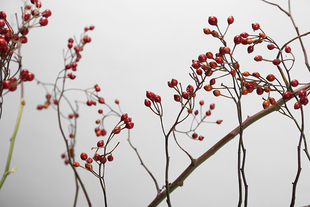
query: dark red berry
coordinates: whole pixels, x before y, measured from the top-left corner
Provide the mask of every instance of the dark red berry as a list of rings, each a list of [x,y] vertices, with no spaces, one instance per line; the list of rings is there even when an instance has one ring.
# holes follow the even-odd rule
[[[198,135],[197,133],[193,133],[192,136],[193,139],[195,139],[199,136]]]
[[[211,25],[216,26],[217,24],[217,18],[214,16],[210,16],[208,19],[208,23]]]
[[[110,154],[107,158],[109,162],[110,160],[110,162],[114,160],[114,157],[111,155]]]
[[[42,26],[46,26],[48,23],[48,19],[46,17],[42,17],[39,21],[39,24]]]
[[[52,14],[51,10],[47,9],[46,10],[42,12],[42,16],[45,17],[50,17]]]
[[[272,74],[268,74],[270,75],[267,75],[266,79],[270,82],[271,82],[275,80],[275,76]]]
[[[206,62],[207,58],[208,57],[204,54],[200,54],[198,57],[199,62]]]
[[[294,105],[294,109],[300,109],[302,104],[300,103],[302,102],[296,102]]]
[[[297,87],[299,84],[298,80],[294,79],[291,81],[291,85],[294,87]]]
[[[303,98],[300,99],[301,104],[306,105],[307,105],[309,101],[307,97]]]
[[[145,106],[150,107],[151,107],[151,102],[148,100],[146,98],[144,102]]]
[[[217,124],[221,124],[223,120],[217,120],[216,122]]]
[[[247,48],[247,52],[249,53],[252,53],[254,51],[254,47],[255,46],[251,45]]]
[[[285,52],[287,53],[291,53],[291,48],[288,46],[285,47]]]
[[[260,25],[258,23],[254,23],[253,22],[252,27],[254,31],[260,29]]]
[[[101,140],[97,142],[97,147],[103,147],[104,146],[104,142],[105,141]]]
[[[278,65],[282,62],[278,59],[274,59],[273,62],[274,65]]]
[[[254,60],[257,61],[262,61],[262,56],[260,55],[258,55],[254,57]]]
[[[283,93],[283,99],[287,101],[291,99],[293,95],[292,93],[288,91],[288,92]]]
[[[80,157],[82,160],[86,160],[88,156],[86,153],[81,153]]]
[[[9,89],[10,88],[12,84],[11,81],[7,80],[4,80],[2,83],[3,90],[4,89]]]
[[[275,47],[275,45],[273,44],[268,44],[267,47],[269,50],[273,50]]]
[[[195,70],[196,69],[200,68],[201,64],[198,62],[200,61],[194,60],[192,62],[192,66]]]
[[[305,98],[307,94],[308,93],[304,90],[300,90],[298,93],[298,96],[301,98]]]
[[[189,98],[189,94],[187,92],[183,92],[182,95],[182,96],[184,99],[188,99]]]
[[[234,37],[234,42],[236,45],[241,43],[242,41],[242,40],[241,36],[238,35]]]
[[[229,16],[227,19],[227,21],[229,25],[233,23],[234,21],[234,17],[233,16]]]

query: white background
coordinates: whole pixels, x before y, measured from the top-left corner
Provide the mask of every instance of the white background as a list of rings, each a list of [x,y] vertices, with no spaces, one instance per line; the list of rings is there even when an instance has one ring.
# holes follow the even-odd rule
[[[37,79],[43,82],[53,83],[58,73],[64,66],[62,55],[69,37],[79,37],[85,26],[95,25],[95,30],[88,34],[93,40],[82,53],[82,58],[78,64],[75,81],[68,80],[68,86],[83,89],[99,84],[106,102],[115,108],[114,99],[119,99],[124,112],[128,113],[135,124],[131,134],[132,142],[138,149],[146,164],[157,179],[160,186],[164,185],[164,139],[161,132],[158,118],[143,104],[146,89],[162,96],[165,126],[168,130],[177,113],[179,105],[173,101],[174,90],[167,87],[167,81],[176,78],[185,86],[195,83],[188,76],[192,59],[197,59],[198,55],[210,51],[215,54],[221,45],[219,41],[210,36],[206,36],[202,31],[205,27],[214,28],[207,23],[209,15],[217,16],[219,26],[223,32],[226,28],[228,16],[233,15],[235,19],[227,35],[227,43],[232,49],[234,36],[243,32],[253,33],[251,24],[258,21],[265,33],[281,45],[297,35],[288,17],[277,8],[258,1],[235,0],[209,1],[196,0],[186,1],[139,0],[129,1],[116,0],[64,1],[42,1],[42,11],[47,8],[51,10],[52,14],[46,27],[31,29],[28,35],[28,43],[22,47],[23,67],[34,73]],[[8,176],[0,192],[0,206],[71,206],[73,202],[75,187],[72,171],[69,166],[65,166],[60,156],[66,150],[57,125],[56,113],[52,108],[38,112],[35,107],[45,101],[45,90],[34,82],[25,84],[25,97],[26,103],[16,141],[11,166],[18,168],[17,172]],[[246,173],[249,190],[249,206],[288,206],[291,198],[292,185],[297,169],[297,148],[299,133],[292,120],[274,112],[247,129],[244,134],[247,152]],[[173,192],[171,196],[173,206],[236,206],[238,201],[237,160],[238,139],[236,138],[225,146],[190,175],[182,187]],[[106,177],[109,206],[147,206],[156,196],[155,188],[150,177],[142,167],[126,139],[126,133],[122,132],[114,142],[120,141],[120,145],[113,154],[115,161],[108,163]],[[232,101],[222,98],[216,98],[210,93],[203,91],[197,94],[197,101],[202,99],[206,102],[205,111],[210,103],[215,103],[216,107],[208,121],[224,120],[221,125],[206,124],[197,131],[206,137],[203,142],[194,141],[184,136],[179,137],[180,144],[196,158],[237,126],[236,112]],[[1,139],[0,150],[0,171],[4,171],[6,158],[19,107],[20,89],[4,96],[3,112],[0,122]],[[82,152],[93,153],[90,149],[98,140],[93,131],[96,119],[100,117],[97,111],[99,107],[89,107],[83,104],[80,106],[77,139],[77,157]],[[265,62],[257,63],[252,58],[259,53],[268,59],[273,59],[277,52],[267,50],[265,45],[259,45],[252,54],[247,54],[245,46],[239,46],[234,57],[239,60],[242,70],[247,70],[251,73],[257,71],[263,76],[272,73],[279,75],[274,65]],[[309,162],[304,154],[302,154],[303,168],[297,191],[296,206],[310,205],[310,171]],[[87,171],[78,169],[94,206],[103,206],[103,195],[98,180]],[[171,141],[171,157],[170,178],[172,182],[190,163],[185,154]],[[310,1],[302,1],[292,2],[292,11],[301,34],[310,30],[308,25]],[[302,82],[309,81],[309,74],[306,70],[299,44],[295,42],[291,46],[297,60],[291,76]],[[7,18],[16,29],[15,12],[20,20],[22,2],[17,0],[1,1],[1,9],[7,13]],[[262,98],[254,93],[244,97],[244,118],[257,112],[262,109]],[[82,93],[67,94],[73,100],[86,101],[86,96]],[[77,206],[86,206],[86,201],[81,189]],[[304,45],[309,48],[310,44],[309,37],[306,36]],[[277,1],[286,9],[287,5],[286,1]],[[110,127],[117,123],[117,119],[111,119]],[[308,105],[305,109],[306,115],[310,115]],[[288,105],[293,108],[294,100]],[[299,113],[294,113],[299,121]],[[166,206],[164,200],[160,206]],[[188,129],[186,124],[184,130]]]

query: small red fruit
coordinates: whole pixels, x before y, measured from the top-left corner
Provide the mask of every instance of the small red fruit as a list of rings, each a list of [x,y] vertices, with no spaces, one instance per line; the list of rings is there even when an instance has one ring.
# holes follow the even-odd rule
[[[111,155],[110,154],[107,158],[109,162],[110,160],[110,162],[114,160],[114,157]]]
[[[195,70],[196,69],[200,68],[201,64],[198,62],[200,61],[194,60],[192,62],[192,66]]]
[[[162,102],[161,101],[161,97],[159,95],[155,95],[154,97],[154,101],[158,103]]]
[[[148,100],[146,98],[144,102],[145,106],[150,107],[151,107],[151,102]]]
[[[73,165],[75,167],[79,167],[80,166],[79,162],[74,162]]]
[[[294,79],[291,81],[291,85],[294,87],[297,87],[299,84],[298,80]]]
[[[198,135],[197,133],[193,133],[192,136],[193,139],[195,139],[199,136]]]
[[[105,141],[101,140],[97,142],[97,147],[103,147],[104,146],[104,142]]]
[[[202,100],[200,100],[199,103],[201,106],[204,105],[204,101]]]
[[[275,45],[273,44],[268,44],[267,47],[269,50],[273,50],[275,47]]]
[[[207,56],[204,54],[200,54],[198,57],[199,62],[206,62]]]
[[[291,53],[291,48],[288,46],[285,47],[285,52],[287,53]]]
[[[202,141],[204,138],[204,137],[200,135],[198,138],[198,140]]]
[[[257,61],[262,61],[262,56],[260,55],[258,55],[254,57],[254,60]]]
[[[266,79],[270,82],[271,82],[275,80],[275,76],[272,74],[268,74],[270,75],[267,75]]]
[[[203,32],[207,35],[211,34],[211,30],[209,28],[205,28],[204,27]]]
[[[81,153],[80,157],[82,160],[86,160],[88,156],[86,153]]]
[[[294,105],[294,109],[300,109],[302,104],[300,103],[302,102],[296,102]]]
[[[288,91],[288,92],[283,93],[283,99],[287,101],[291,99],[293,95],[292,93]]]
[[[269,107],[270,105],[270,101],[269,100],[265,100],[263,103],[263,108],[265,109]]]
[[[7,80],[4,80],[2,83],[3,90],[4,89],[9,89],[12,85],[11,81]]]
[[[48,23],[48,19],[46,17],[42,17],[39,21],[39,24],[42,26],[46,26]]]
[[[217,124],[221,124],[223,120],[217,120],[216,122]]]
[[[233,23],[234,21],[234,17],[233,16],[229,16],[227,19],[227,21],[229,25]]]
[[[251,45],[247,48],[247,52],[249,53],[252,53],[254,51],[254,47],[255,46]]]
[[[213,92],[214,96],[218,97],[219,95],[220,97],[220,93],[221,94],[219,90],[214,90]]]
[[[305,98],[307,94],[308,93],[304,90],[300,90],[298,93],[298,96],[301,98]]]
[[[214,16],[210,16],[208,19],[208,23],[211,25],[216,26],[217,24],[217,18]]]
[[[260,25],[258,23],[254,23],[253,22],[252,27],[254,31],[260,29]]]
[[[273,62],[274,65],[278,65],[282,62],[278,59],[274,59]]]
[[[307,97],[303,98],[300,99],[301,104],[306,105],[307,105],[309,101]]]
[[[174,99],[176,102],[180,102],[181,98],[180,95],[176,94],[174,95]]]

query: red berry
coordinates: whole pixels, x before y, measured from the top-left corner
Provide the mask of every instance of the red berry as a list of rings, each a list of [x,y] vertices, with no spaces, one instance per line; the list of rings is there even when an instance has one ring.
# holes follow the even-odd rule
[[[201,106],[204,105],[204,101],[202,100],[200,100],[199,103]]]
[[[74,162],[73,165],[75,167],[79,167],[80,166],[79,162]]]
[[[188,94],[192,95],[194,92],[194,87],[192,85],[188,85],[186,89],[186,90],[188,93]]]
[[[146,93],[146,97],[151,100],[154,100],[154,95],[156,95],[152,92],[148,91]]]
[[[85,163],[85,168],[89,169],[87,170],[92,170],[92,166],[91,163]]]
[[[37,108],[38,110],[42,110],[43,109],[43,105],[38,105]]]
[[[255,46],[251,45],[247,48],[247,52],[249,53],[252,53],[254,51],[254,47]]]
[[[102,129],[101,132],[101,136],[105,136],[107,133],[105,129]]]
[[[180,95],[176,94],[174,95],[174,99],[176,102],[180,102],[181,98]]]
[[[154,97],[154,101],[160,103],[161,101],[161,97],[159,95],[155,95]]]
[[[217,18],[214,16],[210,16],[208,19],[208,23],[211,25],[216,26],[217,24]]]
[[[50,17],[52,13],[51,10],[47,9],[43,12],[42,11],[42,16],[45,17]]]
[[[276,101],[273,97],[269,97],[270,104],[272,105],[276,105]]]
[[[253,74],[252,75],[257,78],[261,77],[259,76],[261,75],[257,72],[253,72]]]
[[[97,147],[103,147],[104,146],[104,142],[105,141],[101,140],[97,142]]]
[[[46,17],[42,17],[39,21],[39,24],[42,26],[46,26],[48,23],[48,19]]]
[[[287,53],[291,53],[291,48],[288,46],[285,47],[285,52]]]
[[[303,98],[300,99],[301,104],[306,105],[307,105],[309,101],[307,97]]]
[[[204,138],[204,137],[200,135],[198,138],[198,140],[202,141]]]
[[[203,32],[208,35],[211,34],[211,30],[209,28],[205,28],[204,27]]]
[[[90,157],[88,158],[87,158],[86,162],[88,163],[92,163],[93,161],[94,160]]]
[[[87,100],[86,104],[89,106],[93,105],[92,104],[92,100]]]
[[[183,92],[182,95],[182,96],[184,99],[188,99],[189,98],[189,94],[187,92]]]
[[[207,91],[211,91],[213,89],[211,85],[209,84],[208,84],[204,86],[204,89]]]
[[[104,104],[105,102],[104,98],[103,97],[99,97],[99,103]]]
[[[274,65],[278,65],[282,62],[278,59],[274,59],[273,62]]]
[[[269,107],[270,105],[270,101],[269,100],[265,100],[263,103],[263,108],[265,109]]]
[[[110,154],[107,158],[109,162],[110,160],[110,162],[114,160],[114,157],[111,155]]]
[[[287,101],[291,99],[293,95],[292,93],[288,91],[288,92],[283,93],[283,99]]]
[[[121,130],[121,128],[119,127],[117,127],[113,129],[113,133],[115,134],[119,134]]]
[[[4,11],[0,11],[0,19],[6,19],[6,15],[7,16],[5,12]]]
[[[12,84],[11,81],[7,80],[4,80],[2,83],[3,90],[4,89],[9,89],[10,88]]]
[[[269,50],[273,50],[275,47],[275,45],[273,44],[268,44],[267,47]]]
[[[236,45],[241,43],[242,39],[241,36],[238,35],[234,37],[234,42]]]
[[[222,122],[222,120],[217,120],[216,122],[217,124],[221,124]]]
[[[299,84],[298,80],[294,79],[291,81],[291,85],[294,87],[297,87]]]
[[[80,157],[82,160],[86,160],[88,156],[86,153],[81,153]]]
[[[213,103],[211,104],[210,105],[210,110],[214,110],[215,108],[215,104]]]
[[[260,29],[260,25],[258,23],[254,23],[253,22],[252,27],[254,31]]]
[[[200,61],[194,60],[192,62],[192,67],[196,69],[200,68],[201,64],[198,62]]]
[[[272,74],[268,74],[270,75],[267,75],[266,79],[271,82],[275,80],[275,76]]]
[[[73,117],[73,114],[69,114],[68,117],[70,119],[74,118]]]
[[[209,110],[210,111],[206,111],[206,116],[210,116],[211,115],[211,111]]]
[[[199,136],[198,135],[197,133],[193,133],[192,136],[193,139],[195,139]]]
[[[233,16],[229,16],[227,19],[227,21],[229,25],[233,23],[234,21],[234,17]]]
[[[296,102],[294,105],[294,109],[300,109],[302,104],[300,103],[302,102]]]
[[[88,28],[91,30],[92,30],[96,27],[92,25]]]
[[[220,97],[220,93],[221,94],[219,90],[214,90],[213,92],[214,96],[218,97],[219,95]]]
[[[254,60],[257,61],[262,61],[262,56],[260,55],[258,55],[254,57]]]
[[[196,115],[200,114],[199,113],[199,111],[197,110],[193,113]]]
[[[257,87],[256,91],[258,95],[262,95],[264,91],[265,90],[261,87]]]
[[[34,78],[34,74],[29,72],[25,75],[25,79],[28,81],[32,81]]]
[[[211,79],[210,80],[210,85],[214,85],[216,82],[217,81],[213,78]]]
[[[207,58],[208,57],[204,54],[200,54],[198,57],[199,62],[206,62]]]
[[[226,54],[230,54],[230,48],[226,46],[226,47],[223,48],[224,53]]]
[[[76,53],[79,53],[80,52],[80,48],[77,46],[75,46],[74,49]]]
[[[148,100],[146,98],[144,102],[145,106],[150,107],[151,107],[151,102]]]
[[[305,98],[307,94],[308,93],[304,90],[300,90],[298,93],[298,96],[301,98]]]
[[[219,64],[223,64],[223,59],[220,57],[216,57],[216,62]]]
[[[99,154],[95,154],[93,158],[97,161],[100,161],[101,160],[101,156]]]
[[[130,129],[132,129],[134,127],[134,123],[130,122],[127,122],[125,128]]]
[[[240,34],[241,37],[246,38],[250,35],[246,32],[244,32]]]

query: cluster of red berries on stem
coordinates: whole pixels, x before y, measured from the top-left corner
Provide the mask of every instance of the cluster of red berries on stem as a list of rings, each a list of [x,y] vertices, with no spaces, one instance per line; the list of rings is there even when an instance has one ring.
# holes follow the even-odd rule
[[[271,105],[276,105],[276,100],[270,96],[271,92],[276,91],[280,93],[284,100],[288,100],[292,98],[292,87],[297,87],[299,83],[296,79],[291,81],[290,74],[293,64],[291,64],[291,67],[287,67],[286,62],[290,61],[294,64],[295,59],[290,46],[285,45],[281,48],[275,43],[273,39],[267,36],[258,23],[253,23],[251,28],[255,31],[259,31],[260,34],[250,35],[246,32],[242,32],[240,35],[236,35],[233,40],[234,46],[232,50],[228,47],[224,37],[227,31],[222,35],[217,24],[217,17],[211,16],[208,20],[209,24],[217,27],[218,31],[213,30],[213,31],[207,28],[203,29],[205,34],[210,34],[214,37],[219,39],[224,45],[224,47],[220,47],[215,56],[210,52],[198,56],[197,60],[193,60],[192,66],[196,71],[197,75],[201,75],[203,70],[211,69],[208,76],[212,76],[216,72],[224,72],[224,74],[210,79],[210,83],[205,85],[204,88],[207,91],[213,91],[214,97],[222,96],[231,98],[231,92],[227,95],[223,95],[220,90],[224,90],[229,91],[229,86],[222,85],[217,88],[214,87],[217,79],[230,75],[243,96],[251,93],[256,90],[257,95],[262,95],[264,92],[268,94],[268,98],[263,100],[263,108],[267,108]],[[277,57],[271,60],[265,59],[260,55],[255,55],[254,60],[258,62],[265,61],[273,63],[280,72],[282,78],[278,78],[273,74],[268,74],[265,79],[257,72],[251,73],[247,71],[241,72],[239,63],[234,59],[233,54],[237,45],[248,45],[247,52],[252,54],[255,46],[266,41],[268,50],[278,49]],[[308,102],[307,96],[303,97],[299,97],[299,101],[294,106],[295,109],[299,109],[302,105],[306,105]],[[292,58],[283,59],[282,50],[286,53],[291,54]],[[228,26],[233,22],[233,18],[228,16]],[[283,64],[283,69],[279,64]],[[277,84],[273,84],[276,80]]]
[[[7,20],[7,15],[4,11],[0,11],[0,56],[1,74],[2,72],[0,83],[0,96],[2,96],[4,88],[9,90],[7,91],[16,91],[17,87],[21,82],[32,81],[34,78],[34,74],[30,72],[26,69],[21,69],[21,58],[19,58],[18,54],[16,60],[12,60],[12,57],[17,50],[21,47],[21,44],[27,44],[28,40],[27,36],[31,27],[36,27],[36,23],[33,20],[37,18],[40,18],[39,22],[41,26],[46,26],[48,22],[47,18],[51,16],[51,12],[48,8],[42,12],[39,11],[42,5],[41,2],[32,0],[31,3],[35,5],[33,9],[31,5],[26,5],[22,10],[22,22],[18,27],[18,31],[15,32]],[[9,63],[12,61],[16,61],[20,66],[18,70],[15,74],[19,73],[19,77],[9,76],[12,74],[9,68]]]

